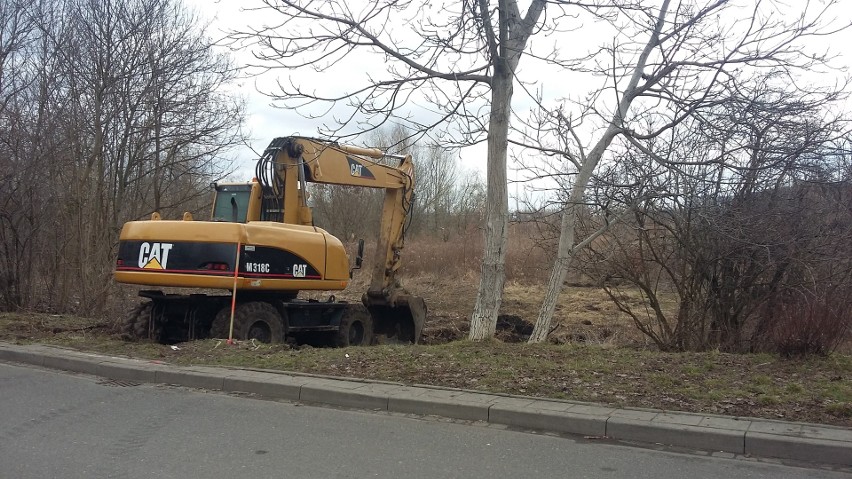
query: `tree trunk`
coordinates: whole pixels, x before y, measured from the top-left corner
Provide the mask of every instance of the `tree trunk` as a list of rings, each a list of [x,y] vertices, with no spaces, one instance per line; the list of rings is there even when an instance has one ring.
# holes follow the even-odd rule
[[[482,262],[480,283],[476,302],[471,320],[469,340],[481,340],[492,337],[496,330],[497,317],[500,308],[505,278],[505,259],[508,234],[508,196],[507,173],[507,152],[510,106],[513,89],[511,72],[504,66],[495,72],[492,90],[492,105],[489,124],[487,167],[487,193],[485,225],[485,245]]]
[[[569,198],[561,220],[561,231],[556,260],[551,273],[547,288],[534,329],[528,341],[532,343],[543,342],[549,334],[552,317],[568,271],[568,267],[573,257],[576,231],[576,224],[580,209],[583,204],[586,188],[593,172],[603,153],[614,135],[609,136],[610,130],[604,138],[610,138],[604,147],[604,139],[602,139],[583,164],[578,176],[571,190]]]
[[[659,12],[654,30],[635,66],[629,82],[622,95],[617,108],[604,134],[582,161],[577,178],[572,188],[566,208],[563,213],[557,257],[550,277],[547,290],[532,334],[529,340],[530,344],[544,341],[549,333],[553,313],[567,273],[567,269],[574,254],[576,220],[579,213],[579,208],[583,203],[586,188],[592,175],[607,149],[621,130],[628,110],[636,94],[638,84],[641,78],[650,53],[658,45],[659,37],[669,5],[670,0],[664,0]]]

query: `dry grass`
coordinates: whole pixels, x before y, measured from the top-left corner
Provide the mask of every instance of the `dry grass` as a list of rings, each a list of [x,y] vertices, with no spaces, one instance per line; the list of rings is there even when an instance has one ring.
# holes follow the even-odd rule
[[[285,344],[267,345],[242,342],[232,347],[219,340],[195,341],[178,345],[178,349],[145,341],[124,342],[101,321],[70,316],[0,314],[0,340],[22,343],[36,342],[113,355],[152,359],[180,365],[220,365],[270,369],[463,388],[485,391],[598,402],[616,405],[782,419],[852,426],[852,358],[845,355],[789,360],[766,354],[682,353],[662,353],[647,349],[611,348],[588,344],[544,345],[510,344],[497,341],[480,342],[456,341],[438,345],[391,346],[337,349],[293,348]]]
[[[444,238],[424,236],[407,239],[403,257],[403,271],[409,278],[423,275],[434,276],[466,277],[479,274],[480,264],[482,257],[483,234],[481,230],[474,229],[461,234],[453,233]],[[545,282],[553,262],[553,248],[541,245],[531,236],[524,225],[511,225],[505,263],[507,281],[534,282]]]
[[[429,345],[466,338],[479,282],[482,234],[478,229],[462,235],[451,235],[448,239],[421,237],[407,240],[404,251],[400,279],[405,289],[425,299],[428,309],[423,341]],[[550,337],[555,343],[586,343],[610,346],[643,346],[651,344],[613,304],[601,288],[589,286],[566,286],[557,305],[553,321],[554,330]],[[531,328],[536,321],[553,259],[520,225],[513,225],[506,262],[507,278],[500,314],[509,316]],[[334,293],[337,299],[356,303],[369,285],[373,245],[366,244],[364,268],[355,274],[346,290]],[[525,339],[522,334],[498,334],[501,340],[515,342]],[[321,299],[330,293],[310,293],[302,296]],[[627,295],[635,298],[636,305],[641,303],[640,294],[628,290]],[[354,256],[356,243],[347,244],[350,255]]]
[[[566,286],[555,311],[553,339],[557,344],[532,345],[507,343],[524,339],[514,330],[498,330],[498,340],[481,343],[464,341],[479,282],[478,263],[465,260],[467,253],[442,242],[412,241],[407,246],[403,257],[410,260],[401,278],[407,290],[425,298],[429,310],[422,345],[412,347],[383,346],[344,350],[303,348],[295,350],[285,345],[252,345],[246,343],[230,348],[214,340],[185,343],[177,350],[148,342],[126,343],[115,334],[118,316],[97,320],[55,315],[0,315],[0,340],[44,343],[109,354],[158,359],[181,364],[206,364],[266,368],[455,387],[527,395],[602,402],[620,406],[632,406],[808,421],[852,426],[852,364],[848,355],[790,361],[767,355],[732,355],[715,352],[671,354],[640,346],[647,342],[599,288]],[[551,265],[542,266],[547,261],[528,252],[529,261],[522,265],[523,252],[510,254],[513,274],[505,286],[501,315],[511,320],[500,324],[533,326],[544,292],[544,283],[534,275],[545,275]],[[335,294],[339,300],[359,301],[369,282],[369,265],[365,264],[346,290]],[[121,294],[125,309],[138,301],[128,290]],[[635,292],[626,292],[638,306],[642,298]]]
[[[616,346],[627,345],[633,346],[649,344],[630,322],[628,317],[619,311],[600,288],[567,286],[560,297],[553,320],[554,331],[551,335],[551,340],[558,343],[577,342]],[[424,332],[424,342],[431,344],[466,338],[469,318],[473,310],[479,282],[479,273],[469,271],[459,275],[426,274],[402,277],[403,285],[409,292],[423,297],[428,307],[427,321]],[[501,314],[519,318],[531,328],[537,317],[544,293],[544,285],[519,281],[508,281],[505,286]],[[356,302],[367,288],[368,276],[360,272],[346,290],[336,295],[338,299]],[[518,341],[525,338],[501,336],[501,340]]]
[[[598,287],[566,286],[555,311],[553,339],[557,344],[532,345],[507,343],[524,339],[512,328],[498,331],[499,340],[473,344],[464,340],[478,287],[481,232],[475,232],[446,241],[421,238],[409,241],[403,254],[402,284],[412,293],[423,296],[429,308],[423,344],[412,347],[382,346],[344,350],[301,348],[295,350],[286,345],[251,345],[247,343],[229,348],[213,339],[182,344],[179,350],[147,342],[128,343],[118,339],[116,329],[121,313],[137,302],[133,288],[122,288],[114,299],[113,313],[107,319],[87,319],[64,315],[26,314],[0,314],[0,340],[45,343],[110,354],[159,359],[180,364],[214,364],[277,369],[353,377],[439,385],[527,395],[603,402],[620,406],[632,406],[808,421],[852,426],[852,359],[844,354],[787,361],[771,355],[734,355],[715,352],[673,354],[644,347],[646,340]],[[531,327],[538,313],[552,259],[528,237],[514,230],[507,259],[507,279],[501,313],[504,325]],[[334,292],[338,299],[357,302],[369,283],[369,264],[365,264],[344,292]],[[641,296],[629,289],[626,293],[637,307],[642,305]],[[666,309],[677,306],[669,300]]]

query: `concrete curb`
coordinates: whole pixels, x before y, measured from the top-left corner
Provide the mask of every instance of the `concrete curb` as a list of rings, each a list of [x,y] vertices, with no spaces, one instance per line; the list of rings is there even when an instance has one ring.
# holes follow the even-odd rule
[[[494,395],[462,390],[359,380],[349,380],[307,375],[207,367],[178,367],[157,362],[112,357],[38,345],[16,345],[0,342],[0,361],[29,364],[49,368],[94,375],[116,380],[180,385],[187,387],[255,394],[262,397],[367,410],[440,416],[455,419],[478,421],[531,430],[598,437],[638,442],[852,467],[852,429],[840,427],[766,420],[640,409],[619,409],[593,404],[502,395]]]

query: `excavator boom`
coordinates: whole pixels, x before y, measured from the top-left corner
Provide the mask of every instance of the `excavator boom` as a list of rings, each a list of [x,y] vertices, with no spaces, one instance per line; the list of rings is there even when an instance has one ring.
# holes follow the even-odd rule
[[[310,217],[306,212],[307,204],[304,188],[295,188],[306,183],[358,186],[385,190],[369,288],[361,298],[371,314],[375,331],[386,336],[415,340],[419,338],[425,321],[426,305],[422,298],[410,295],[400,286],[397,278],[405,236],[404,231],[413,201],[414,187],[414,167],[411,155],[388,155],[378,149],[356,147],[298,137],[286,137],[273,140],[258,163],[258,178],[273,178],[279,180],[278,184],[269,183],[264,186],[284,190],[284,222],[307,222]]]

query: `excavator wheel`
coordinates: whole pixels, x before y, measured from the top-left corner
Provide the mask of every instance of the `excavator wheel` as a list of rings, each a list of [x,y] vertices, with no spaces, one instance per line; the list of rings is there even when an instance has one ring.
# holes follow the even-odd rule
[[[342,318],[339,330],[335,333],[334,342],[334,346],[338,347],[359,346],[364,346],[372,344],[373,332],[373,326],[372,317],[365,307],[359,304],[349,304],[346,308]]]
[[[142,303],[135,307],[125,319],[122,330],[122,338],[129,341],[148,339],[159,341],[163,329],[155,322],[153,330],[151,328],[152,315],[154,308],[154,303],[150,301]]]
[[[234,315],[233,339],[244,340],[255,340],[266,343],[277,343],[281,341],[283,336],[283,322],[281,316],[274,306],[269,303],[257,301],[237,304]],[[210,338],[229,338],[230,320],[230,305],[219,311],[212,324]]]

